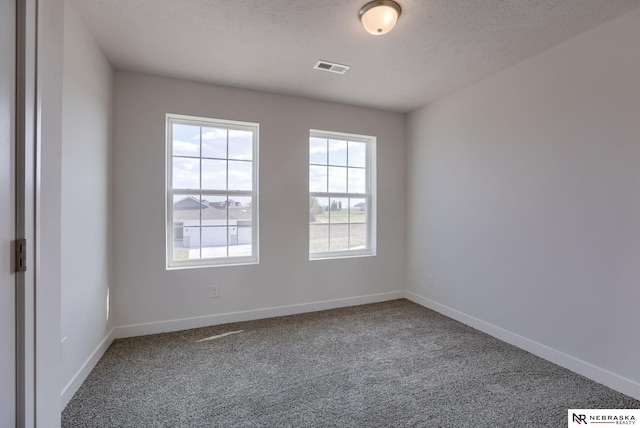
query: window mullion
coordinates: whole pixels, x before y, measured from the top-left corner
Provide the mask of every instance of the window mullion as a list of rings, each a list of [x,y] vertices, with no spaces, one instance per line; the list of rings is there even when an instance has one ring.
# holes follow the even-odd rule
[[[329,196],[327,200],[329,205],[328,208],[327,239],[327,247],[326,251],[331,251],[331,235],[332,237],[331,230],[331,197]],[[327,137],[326,142],[326,151],[327,155],[326,164],[326,178],[327,176],[326,188],[328,193],[329,187],[329,181],[330,177],[329,170],[330,172],[329,165],[329,153],[330,155],[329,146],[329,140]]]
[[[368,196],[366,193],[352,193],[332,192],[309,192],[310,197],[320,197],[327,198],[325,197],[344,198],[364,198]]]
[[[348,235],[347,244],[347,250],[350,250],[351,246],[351,223],[350,219],[351,213],[350,205],[351,199],[347,197],[347,204],[348,218],[347,225],[348,223],[347,232],[347,237]]]
[[[346,184],[345,188],[347,189],[347,193],[351,193],[349,191],[349,143],[350,142],[346,141]]]
[[[226,257],[229,257],[229,244],[230,246],[229,240],[230,236],[229,231],[229,202],[230,198],[229,187],[229,131],[227,128],[226,136],[227,134],[226,141],[226,187],[227,191],[226,200],[226,208],[225,206],[226,214]]]
[[[199,127],[199,158],[199,188],[200,186],[199,195],[199,200],[202,205],[202,200],[203,196],[201,192],[202,188],[202,127]],[[201,260],[203,257],[202,249],[203,241],[203,229],[202,212],[202,208],[199,211],[200,224],[199,225],[199,255]]]

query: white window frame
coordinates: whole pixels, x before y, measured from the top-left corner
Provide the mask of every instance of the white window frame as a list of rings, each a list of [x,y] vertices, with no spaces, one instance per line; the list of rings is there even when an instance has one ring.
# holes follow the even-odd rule
[[[258,158],[259,124],[255,123],[173,114],[168,113],[166,117],[166,181],[165,185],[166,191],[166,266],[167,270],[191,268],[242,265],[259,263],[258,225],[259,221],[258,186]],[[252,170],[252,190],[245,191],[186,189],[173,189],[173,124],[180,124],[248,131],[253,132]],[[235,197],[252,197],[252,256],[233,256],[187,260],[174,260],[174,242],[173,207],[174,195],[192,195],[199,194],[203,196],[226,196],[230,199]]]
[[[309,260],[317,260],[372,256],[376,256],[376,221],[377,217],[376,200],[376,150],[377,138],[372,136],[314,129],[310,129],[307,149],[311,138],[334,139],[366,143],[366,160],[365,164],[366,170],[366,186],[365,193],[335,192],[309,192],[308,200],[312,197],[323,198],[358,198],[365,199],[367,204],[366,219],[367,248],[358,250],[325,251],[319,252],[312,252],[308,241]],[[307,156],[307,167],[314,164],[309,161],[311,157]],[[306,236],[310,239],[310,225]],[[309,180],[309,171],[307,171],[307,180]],[[310,189],[309,181],[307,188]]]

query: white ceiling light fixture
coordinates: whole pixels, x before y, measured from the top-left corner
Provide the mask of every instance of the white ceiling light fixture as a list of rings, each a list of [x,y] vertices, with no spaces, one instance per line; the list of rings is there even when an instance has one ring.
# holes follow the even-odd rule
[[[366,31],[374,35],[382,35],[387,33],[393,29],[401,13],[401,8],[399,4],[391,0],[375,0],[364,5],[359,12],[359,18]]]

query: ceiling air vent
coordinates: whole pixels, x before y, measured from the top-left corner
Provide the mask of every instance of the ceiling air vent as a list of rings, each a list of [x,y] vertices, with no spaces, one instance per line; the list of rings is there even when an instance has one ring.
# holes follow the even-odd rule
[[[345,74],[349,70],[350,66],[330,62],[322,60],[320,60],[315,64],[314,69],[327,71],[339,74]]]

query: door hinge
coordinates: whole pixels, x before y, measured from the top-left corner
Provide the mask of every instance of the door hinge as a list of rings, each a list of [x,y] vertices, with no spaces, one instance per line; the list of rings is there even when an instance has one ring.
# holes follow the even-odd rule
[[[26,239],[17,239],[15,242],[15,272],[23,272],[27,270],[27,243]]]

